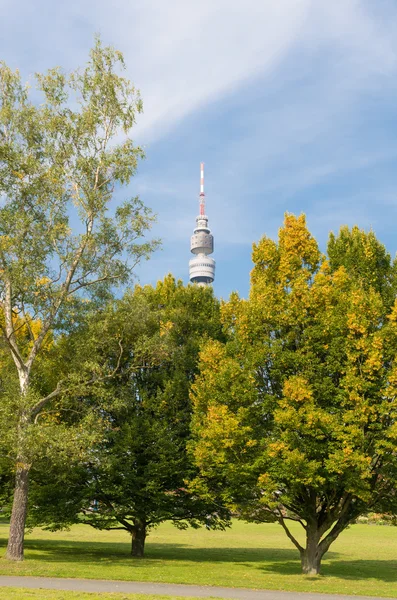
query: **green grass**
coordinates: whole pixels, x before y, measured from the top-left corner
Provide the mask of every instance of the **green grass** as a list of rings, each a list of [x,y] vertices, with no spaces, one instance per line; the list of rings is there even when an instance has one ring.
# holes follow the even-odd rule
[[[174,596],[136,594],[114,593],[98,593],[76,592],[38,589],[10,588],[0,588],[0,600],[200,600],[199,598]],[[209,597],[207,600],[211,600]]]
[[[26,537],[25,561],[19,564],[0,559],[0,574],[111,579],[177,583],[301,591],[372,595],[397,597],[397,529],[391,527],[355,525],[341,535],[323,561],[322,575],[318,577],[301,576],[298,553],[288,540],[281,528],[275,524],[256,525],[235,522],[232,529],[222,532],[213,532],[205,529],[178,531],[167,522],[149,535],[145,559],[133,559],[129,558],[130,544],[129,536],[123,532],[98,532],[86,526],[74,526],[70,532],[51,533],[37,529]],[[5,551],[7,524],[0,524],[1,544]]]

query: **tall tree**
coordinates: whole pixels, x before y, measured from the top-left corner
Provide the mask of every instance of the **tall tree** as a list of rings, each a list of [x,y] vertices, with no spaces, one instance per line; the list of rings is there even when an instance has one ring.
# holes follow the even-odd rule
[[[28,433],[41,422],[38,416],[65,388],[60,380],[54,389],[42,396],[35,380],[35,364],[51,331],[61,332],[73,327],[76,305],[84,293],[92,300],[105,298],[113,285],[126,283],[140,259],[148,256],[156,244],[140,240],[154,218],[137,197],[111,208],[115,191],[129,183],[144,152],[134,145],[129,135],[142,106],[138,91],[119,72],[124,66],[122,54],[111,47],[103,47],[97,39],[86,68],[66,75],[59,69],[51,69],[46,74],[37,76],[38,89],[43,97],[40,105],[29,101],[29,88],[22,85],[19,73],[11,71],[3,62],[0,66],[0,193],[3,200],[0,210],[0,301],[4,316],[3,339],[13,360],[19,383],[19,393],[15,401],[15,412],[18,416],[15,463],[15,488],[7,555],[10,560],[22,560],[24,529],[27,508],[29,472],[34,458],[27,442]],[[20,322],[28,329],[31,343],[20,345],[17,332]],[[39,332],[30,327],[31,320],[40,322]]]
[[[108,333],[110,343],[117,331],[122,332],[124,351],[117,374],[103,385],[96,396],[86,397],[86,403],[98,403],[108,426],[101,441],[92,447],[91,455],[68,470],[56,468],[54,473],[44,461],[32,475],[33,506],[30,512],[30,522],[35,525],[46,525],[53,529],[81,521],[99,529],[123,529],[130,533],[132,540],[131,555],[138,557],[143,556],[146,537],[151,528],[168,519],[178,527],[197,526],[204,523],[207,527],[224,527],[228,522],[228,512],[215,499],[205,500],[189,492],[186,481],[198,473],[187,453],[186,447],[190,434],[191,405],[189,397],[190,386],[197,372],[199,347],[203,338],[223,339],[219,315],[219,304],[210,288],[186,286],[168,276],[155,287],[146,286],[127,293],[109,312],[105,319],[110,323]],[[117,360],[117,347],[110,347],[107,355],[112,364]]]
[[[243,518],[257,522],[277,520],[300,553],[303,573],[318,574],[322,558],[338,535],[363,512],[385,506],[393,512],[397,509],[395,486],[397,471],[396,441],[397,393],[396,384],[397,302],[391,303],[390,291],[395,285],[390,258],[372,234],[343,229],[339,237],[330,239],[330,264],[320,254],[316,242],[307,230],[304,217],[287,215],[277,243],[265,237],[254,248],[250,295],[246,302],[235,295],[222,307],[223,321],[230,334],[228,343],[209,342],[201,354],[201,373],[193,387],[195,440],[191,447],[201,474],[194,487],[204,495],[221,494],[225,503],[236,507]],[[367,276],[375,261],[384,269],[372,279]],[[290,521],[301,524],[304,541],[289,526]],[[353,246],[361,263],[358,267],[350,252]],[[377,249],[377,260],[370,251],[365,255],[364,248]]]

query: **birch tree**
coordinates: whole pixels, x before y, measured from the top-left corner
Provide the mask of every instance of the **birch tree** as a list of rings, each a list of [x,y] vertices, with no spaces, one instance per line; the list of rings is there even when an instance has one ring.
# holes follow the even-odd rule
[[[132,277],[135,266],[155,248],[157,242],[142,239],[154,218],[138,197],[115,203],[134,174],[144,151],[133,143],[130,134],[142,105],[139,93],[122,74],[124,64],[122,54],[111,47],[104,47],[97,38],[85,68],[68,74],[57,67],[37,76],[37,93],[41,96],[38,104],[31,100],[29,87],[22,84],[20,74],[12,71],[4,62],[0,66],[0,267],[1,271],[0,290],[3,340],[13,361],[19,384],[19,391],[14,410],[18,414],[15,469],[15,487],[7,555],[9,560],[21,560],[23,556],[24,529],[28,502],[29,473],[34,457],[30,454],[26,441],[42,410],[65,391],[65,383],[61,380],[43,397],[35,383],[35,364],[51,332],[67,332],[73,325],[76,306],[84,297],[91,301],[106,298],[114,285],[124,284]],[[29,343],[20,344],[17,331],[20,325],[28,329]],[[40,322],[38,330],[31,327],[32,322]]]

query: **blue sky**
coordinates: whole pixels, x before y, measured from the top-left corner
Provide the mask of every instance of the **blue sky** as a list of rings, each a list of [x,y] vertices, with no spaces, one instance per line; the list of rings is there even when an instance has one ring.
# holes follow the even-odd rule
[[[127,194],[138,194],[159,216],[154,232],[163,239],[163,248],[139,268],[140,283],[154,283],[168,272],[188,282],[189,240],[198,208],[199,162],[205,161],[207,210],[215,240],[216,277],[214,291],[225,299],[233,289],[245,296],[248,290],[252,243],[265,234],[275,238],[285,211],[306,213],[309,227],[324,249],[328,233],[344,224],[372,227],[394,256],[397,249],[397,6],[396,0],[185,0],[70,0],[64,3],[47,0],[0,0],[0,57],[27,76],[58,64],[69,70],[84,64],[95,33],[124,52],[128,74],[143,95],[144,111],[136,127],[136,140],[144,146],[147,155]]]

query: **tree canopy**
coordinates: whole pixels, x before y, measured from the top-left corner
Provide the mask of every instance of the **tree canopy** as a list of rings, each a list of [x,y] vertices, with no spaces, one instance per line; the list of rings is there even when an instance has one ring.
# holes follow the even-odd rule
[[[16,480],[7,557],[18,560],[23,558],[23,534],[26,515],[29,472],[35,456],[27,442],[28,433],[41,423],[38,414],[66,389],[63,382],[57,381],[53,390],[42,391],[35,374],[36,362],[51,332],[61,333],[72,329],[83,300],[100,302],[109,297],[113,285],[126,284],[139,260],[149,256],[157,243],[142,239],[154,220],[150,210],[136,197],[113,206],[115,193],[130,182],[144,151],[133,143],[130,134],[142,105],[139,94],[131,83],[121,75],[124,65],[122,54],[111,47],[104,47],[97,38],[85,68],[67,74],[57,67],[37,76],[38,103],[31,100],[29,87],[22,84],[20,74],[0,63],[0,194],[2,201],[0,209],[0,296],[3,321],[3,341],[12,359],[19,383],[19,391],[15,395],[14,412],[18,417],[14,459]],[[18,336],[18,327],[27,328],[29,344]],[[39,324],[38,328],[31,327],[32,322]]]
[[[219,302],[214,298],[212,289],[182,284],[168,276],[155,287],[138,286],[109,308],[103,318],[108,321],[107,335],[110,341],[118,331],[122,336],[123,352],[117,373],[92,394],[88,388],[88,398],[80,397],[79,401],[99,406],[104,419],[108,424],[98,442],[92,445],[90,453],[68,469],[53,469],[51,476],[51,464],[44,462],[32,472],[32,505],[30,523],[56,528],[83,521],[99,529],[124,529],[132,535],[132,556],[143,556],[146,534],[162,521],[170,520],[178,527],[205,525],[209,527],[224,527],[228,522],[229,512],[213,499],[207,501],[188,491],[187,482],[198,473],[187,453],[186,447],[190,434],[191,406],[189,395],[191,384],[197,372],[199,347],[203,338],[223,340],[219,314]],[[106,360],[114,363],[117,359],[117,347],[109,344]]]
[[[391,298],[395,285],[394,269],[389,256],[373,234],[344,228],[337,237],[331,237],[328,261],[320,252],[306,225],[304,216],[286,215],[277,243],[265,237],[254,247],[249,300],[242,300],[235,294],[222,307],[222,318],[229,337],[228,342],[209,341],[201,353],[200,374],[193,387],[194,414],[192,451],[201,473],[193,485],[205,498],[220,493],[223,501],[245,519],[259,522],[277,520],[300,553],[304,573],[318,573],[323,556],[337,536],[362,513],[383,506],[396,510],[395,482],[396,478],[397,405],[396,384],[397,302]],[[301,524],[304,541],[293,534],[288,524],[292,520]]]

